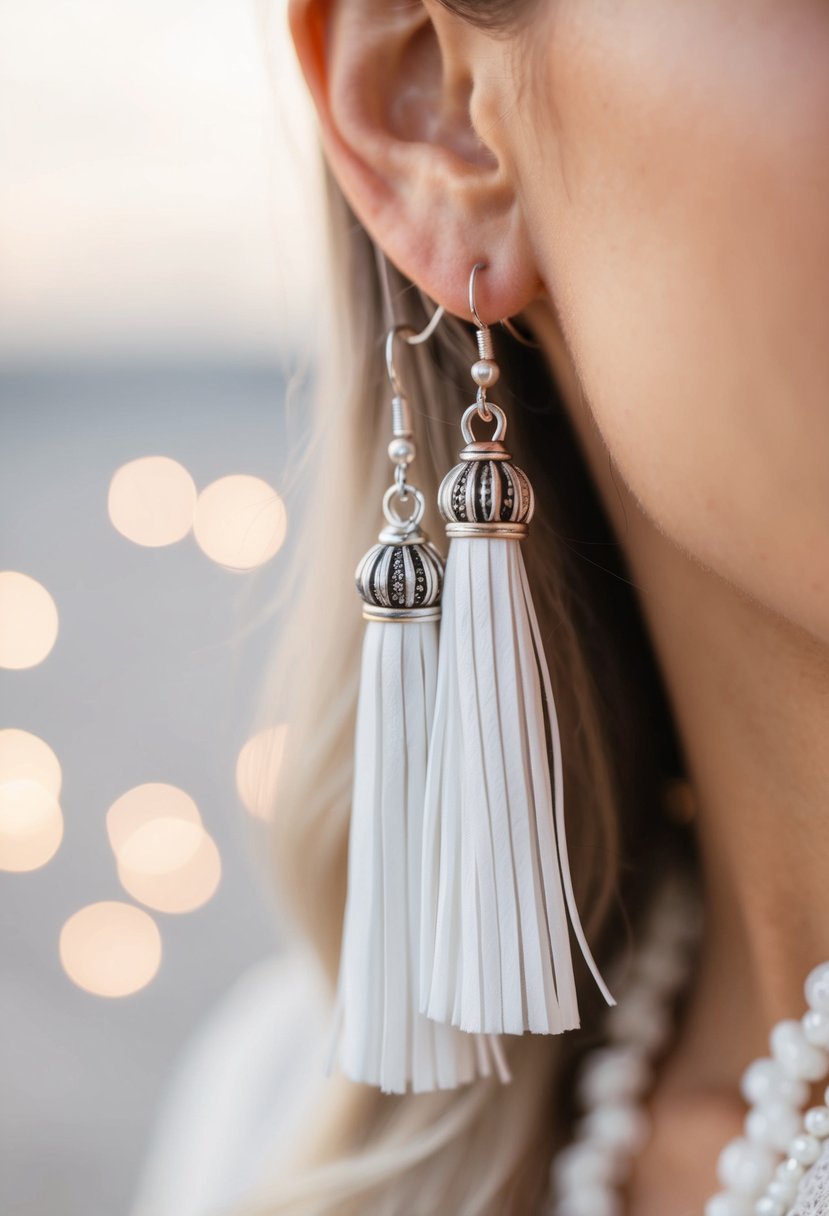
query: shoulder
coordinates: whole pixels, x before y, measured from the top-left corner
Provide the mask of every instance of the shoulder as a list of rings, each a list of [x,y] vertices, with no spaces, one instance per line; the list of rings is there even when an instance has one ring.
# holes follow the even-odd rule
[[[206,1216],[246,1196],[273,1164],[274,1157],[324,1082],[326,1049],[331,1014],[328,989],[308,950],[298,948],[261,962],[243,974],[199,1026],[178,1061],[161,1108],[133,1210],[134,1216]]]

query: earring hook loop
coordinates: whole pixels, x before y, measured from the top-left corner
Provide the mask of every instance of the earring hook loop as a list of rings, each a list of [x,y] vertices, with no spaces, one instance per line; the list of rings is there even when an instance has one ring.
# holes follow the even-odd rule
[[[445,308],[441,305],[436,307],[428,323],[422,330],[418,331],[408,323],[399,323],[391,327],[387,333],[385,345],[385,359],[388,378],[394,393],[400,396],[405,394],[394,363],[394,346],[396,338],[402,338],[407,344],[412,346],[421,344],[429,339],[435,331],[445,312]]]
[[[541,349],[541,343],[533,339],[529,339],[522,334],[512,322],[509,318],[502,318],[500,323],[514,339],[522,345],[534,349]]]
[[[487,324],[483,322],[477,310],[475,295],[475,290],[476,278],[479,271],[486,269],[487,263],[483,261],[478,261],[472,268],[469,281],[468,293],[469,307],[470,312],[475,322],[479,329],[484,330],[488,328]]]
[[[478,312],[475,297],[475,285],[478,272],[486,269],[488,264],[483,261],[479,261],[473,266],[470,276],[468,293],[469,297],[469,310],[476,324],[480,330],[485,331],[490,328],[488,324],[483,322]],[[509,317],[501,318],[498,323],[505,328],[512,337],[522,345],[535,349],[540,349],[540,343],[522,335]]]

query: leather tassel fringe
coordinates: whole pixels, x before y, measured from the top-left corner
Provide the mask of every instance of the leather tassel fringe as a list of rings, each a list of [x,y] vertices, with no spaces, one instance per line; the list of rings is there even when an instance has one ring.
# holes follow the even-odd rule
[[[471,1033],[558,1033],[580,1025],[569,934],[570,927],[608,1004],[615,1003],[596,967],[582,929],[571,881],[565,834],[561,749],[550,677],[519,543],[533,510],[532,490],[525,475],[512,464],[497,432],[494,441],[476,442],[468,431],[460,464],[445,477],[438,502],[452,538],[446,567],[436,700],[425,795],[420,1007],[429,1017]]]
[[[341,1068],[352,1080],[369,1083],[391,1094],[453,1088],[494,1071],[505,1081],[509,1075],[500,1045],[488,1036],[473,1036],[426,1018],[418,1009],[423,804],[428,742],[433,716],[438,650],[437,598],[443,560],[418,533],[406,541],[376,546],[358,567],[358,585],[367,602],[355,744],[355,769],[349,843],[348,888],[338,989],[335,1037]]]

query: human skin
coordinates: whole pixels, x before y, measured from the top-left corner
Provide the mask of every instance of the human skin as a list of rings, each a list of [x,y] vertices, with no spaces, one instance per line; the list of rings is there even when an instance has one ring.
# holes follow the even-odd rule
[[[496,36],[473,27],[432,2],[389,6],[388,0],[291,0],[291,28],[318,111],[327,158],[357,214],[382,248],[430,296],[465,318],[469,269],[483,259],[478,310],[488,320],[523,312],[541,337],[628,562],[667,682],[696,794],[709,924],[688,1018],[654,1095],[657,1133],[637,1164],[629,1199],[638,1216],[681,1216],[714,1192],[716,1151],[741,1128],[738,1076],[751,1057],[765,1053],[772,1021],[803,1012],[802,980],[810,967],[829,957],[829,475],[829,4],[824,0],[566,0],[543,4],[527,29]]]

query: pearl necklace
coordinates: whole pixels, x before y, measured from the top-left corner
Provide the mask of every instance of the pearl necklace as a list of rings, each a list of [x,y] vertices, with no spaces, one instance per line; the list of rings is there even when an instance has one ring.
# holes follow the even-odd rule
[[[655,1062],[671,1035],[670,1009],[687,980],[699,934],[699,909],[686,885],[673,881],[664,886],[649,920],[643,946],[636,952],[623,982],[620,1003],[605,1014],[607,1044],[588,1053],[577,1077],[576,1095],[583,1112],[576,1124],[574,1140],[555,1156],[551,1169],[550,1216],[623,1216],[622,1189],[629,1178],[634,1159],[650,1135],[650,1121],[643,1103],[653,1083]],[[777,1023],[770,1034],[770,1056],[753,1061],[742,1075],[741,1092],[749,1106],[742,1135],[727,1143],[718,1157],[717,1174],[723,1189],[706,1202],[704,1216],[788,1216],[804,1172],[816,1162],[829,1135],[829,1086],[823,1104],[802,1113],[812,1083],[825,1079],[829,1069],[829,961],[812,970],[804,984],[808,1010],[800,1020],[788,1019]]]

